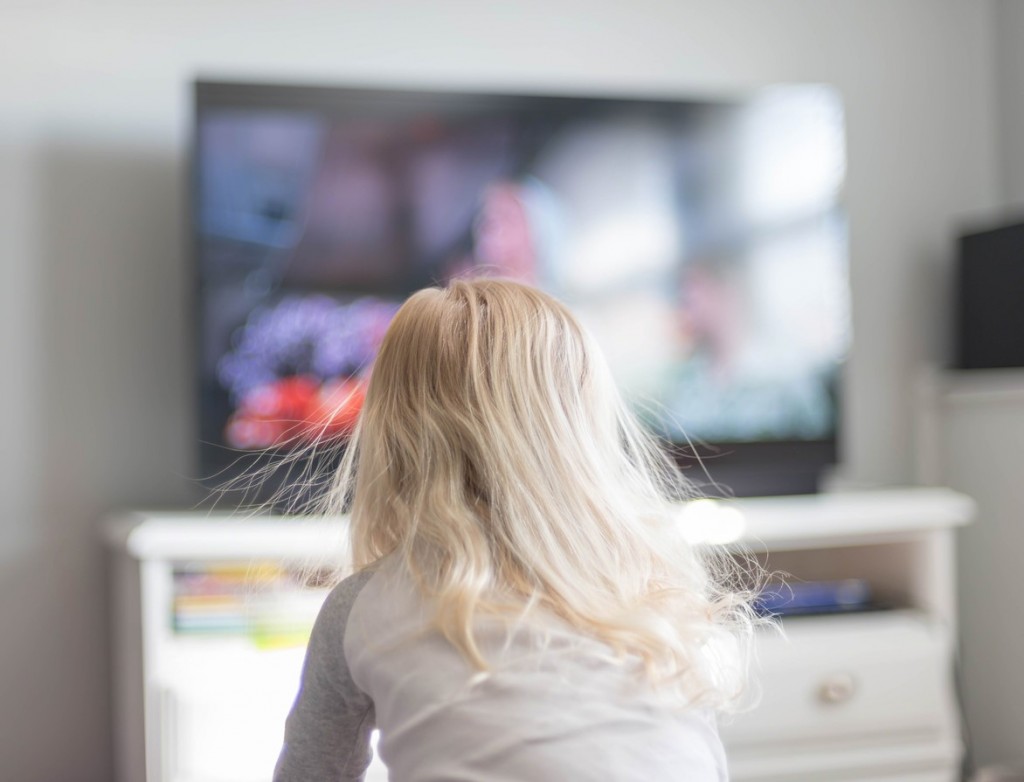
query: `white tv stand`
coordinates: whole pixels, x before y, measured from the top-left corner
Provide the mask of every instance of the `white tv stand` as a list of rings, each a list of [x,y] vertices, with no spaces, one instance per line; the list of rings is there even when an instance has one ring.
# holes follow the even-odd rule
[[[758,708],[722,725],[733,780],[804,782],[871,780],[878,782],[950,782],[958,778],[962,746],[952,678],[956,628],[952,534],[974,516],[972,500],[945,489],[893,489],[796,497],[738,500],[724,503],[741,544],[757,553],[772,570],[786,571],[798,579],[863,578],[894,610],[786,620],[786,639],[769,633],[759,640],[763,697]],[[341,525],[273,518],[237,519],[205,513],[141,512],[122,514],[106,527],[114,558],[117,778],[122,782],[258,782],[269,779],[287,711],[297,686],[303,649],[260,651],[244,640],[176,637],[170,621],[174,567],[186,564],[269,561],[306,565],[345,558]],[[379,767],[367,779],[383,779]]]
[[[963,495],[942,489],[906,489],[739,501],[748,522],[744,543],[767,561],[767,566],[806,580],[863,578],[892,610],[842,615],[791,618],[784,622],[786,638],[765,634],[759,646],[763,697],[758,708],[722,726],[733,779],[781,782],[831,782],[835,780],[871,780],[878,782],[950,782],[959,779],[963,749],[953,673],[956,638],[954,530],[974,518],[974,503]]]

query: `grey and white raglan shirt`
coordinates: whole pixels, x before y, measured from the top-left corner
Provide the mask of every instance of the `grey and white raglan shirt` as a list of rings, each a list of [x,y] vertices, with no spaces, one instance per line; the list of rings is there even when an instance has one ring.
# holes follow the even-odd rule
[[[497,622],[480,624],[476,638],[493,669],[485,675],[475,672],[446,640],[428,629],[428,609],[408,577],[392,562],[347,578],[331,592],[313,628],[298,696],[286,723],[284,744],[274,775],[274,782],[360,781],[371,760],[370,735],[375,728],[380,730],[378,749],[393,782],[602,782],[657,781],[720,782],[728,779],[725,758],[712,715],[700,709],[669,709],[628,665],[614,661],[603,644],[581,636],[558,620],[510,630]]]

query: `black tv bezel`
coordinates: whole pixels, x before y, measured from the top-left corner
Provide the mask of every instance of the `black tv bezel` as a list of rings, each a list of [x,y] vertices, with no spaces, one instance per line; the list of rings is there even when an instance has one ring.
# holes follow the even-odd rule
[[[312,111],[341,117],[352,114],[361,102],[378,109],[389,101],[404,109],[421,103],[425,108],[506,109],[522,105],[556,111],[569,104],[578,107],[587,101],[595,105],[638,102],[676,107],[682,102],[739,99],[752,93],[667,95],[600,93],[563,94],[465,91],[277,82],[247,82],[200,78],[193,80],[188,155],[188,178],[186,216],[190,253],[191,331],[193,394],[197,404],[193,430],[198,432],[195,475],[205,500],[215,496],[230,503],[264,499],[288,482],[282,470],[271,474],[255,491],[237,478],[274,463],[275,452],[242,452],[204,439],[209,429],[204,402],[204,384],[201,370],[202,336],[202,280],[197,208],[199,197],[199,122],[202,110],[208,106]],[[823,473],[839,463],[842,426],[842,384],[846,362],[841,365],[833,393],[836,412],[832,437],[813,440],[732,441],[720,443],[669,442],[665,444],[685,474],[709,496],[757,496],[807,494],[819,491]]]

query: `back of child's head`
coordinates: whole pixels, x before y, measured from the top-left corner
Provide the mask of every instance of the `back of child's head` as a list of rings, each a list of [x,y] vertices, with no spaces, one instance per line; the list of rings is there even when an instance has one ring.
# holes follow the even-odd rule
[[[731,641],[750,633],[746,596],[726,590],[717,564],[689,546],[677,528],[678,503],[690,490],[676,468],[622,402],[600,352],[570,310],[547,294],[516,282],[470,279],[416,292],[401,308],[389,328],[376,359],[360,419],[333,491],[335,506],[349,509],[355,565],[363,567],[389,555],[397,557],[435,607],[437,628],[479,669],[489,665],[474,641],[473,621],[483,616],[521,618],[532,610],[548,611],[623,654],[639,656],[650,679],[675,688],[687,699],[721,705],[731,695],[706,644],[717,636]]]

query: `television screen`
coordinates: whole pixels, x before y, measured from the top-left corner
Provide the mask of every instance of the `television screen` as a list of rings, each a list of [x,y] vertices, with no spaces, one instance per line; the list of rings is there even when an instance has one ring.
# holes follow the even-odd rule
[[[747,444],[834,444],[837,424],[837,377],[849,340],[844,184],[845,158],[843,111],[836,93],[824,86],[775,87],[734,98],[678,100],[492,95],[198,83],[193,215],[198,266],[200,410],[204,473],[214,472],[241,452],[288,447],[325,434],[345,435],[355,420],[373,358],[390,319],[408,294],[462,276],[497,275],[535,284],[566,302],[596,337],[627,400],[650,426],[673,443],[712,443],[733,451]]]

